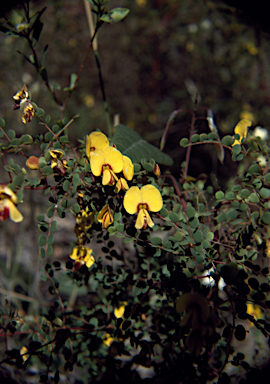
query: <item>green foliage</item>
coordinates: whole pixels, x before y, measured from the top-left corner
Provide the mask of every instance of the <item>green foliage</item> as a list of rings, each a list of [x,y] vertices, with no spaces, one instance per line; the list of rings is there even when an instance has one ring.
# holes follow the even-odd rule
[[[14,298],[36,304],[28,307],[7,300],[0,313],[6,351],[0,361],[23,371],[26,367],[35,369],[41,382],[59,382],[61,373],[69,382],[69,373],[75,369],[81,382],[112,382],[128,371],[128,381],[132,378],[131,365],[154,369],[159,382],[167,382],[169,376],[184,383],[230,382],[229,375],[223,371],[228,363],[251,370],[242,352],[235,353],[234,341],[244,341],[254,326],[268,341],[270,336],[269,309],[269,253],[270,195],[269,148],[258,139],[250,136],[239,144],[232,145],[240,135],[219,137],[217,131],[197,134],[197,123],[208,118],[199,116],[196,108],[190,112],[191,119],[189,137],[181,138],[179,150],[184,149],[186,156],[180,173],[160,170],[157,164],[173,166],[172,158],[142,138],[136,131],[122,124],[116,126],[112,138],[109,110],[104,99],[104,115],[108,121],[108,138],[93,130],[86,139],[77,136],[79,144],[70,141],[70,129],[77,115],[68,121],[68,102],[79,86],[81,70],[71,75],[67,98],[62,103],[50,84],[44,62],[48,46],[43,51],[43,57],[39,61],[35,48],[43,28],[41,20],[45,8],[30,17],[27,6],[22,13],[13,12],[8,23],[1,31],[18,36],[28,42],[32,53],[31,59],[24,56],[36,69],[62,116],[57,120],[35,104],[25,85],[14,97],[14,108],[28,128],[30,123],[42,128],[42,133],[19,135],[0,118],[0,149],[5,180],[0,187],[0,218],[8,228],[8,217],[15,222],[13,227],[19,229],[28,214],[19,212],[25,206],[24,195],[30,196],[31,205],[35,204],[34,194],[42,194],[42,202],[34,216],[38,232],[39,255],[37,276],[31,276],[33,287],[41,285],[43,302],[13,290]],[[203,177],[197,179],[189,175],[193,148],[206,145],[221,148],[239,169],[222,189],[219,184],[208,185]],[[96,22],[95,32],[105,23],[121,21],[128,13],[128,9],[116,8],[108,12],[105,0],[91,0]],[[16,266],[9,274],[22,291],[27,286]],[[74,229],[72,236],[66,234],[61,244],[58,239],[62,226],[71,222]],[[58,260],[59,250],[64,244],[70,248],[64,259]],[[97,58],[101,92],[105,95],[99,62]],[[126,156],[135,164],[123,165]],[[257,160],[262,154],[265,161],[264,166]],[[112,157],[104,156],[108,146]],[[171,140],[166,127],[166,143]],[[217,159],[222,162],[224,157],[216,153]]]

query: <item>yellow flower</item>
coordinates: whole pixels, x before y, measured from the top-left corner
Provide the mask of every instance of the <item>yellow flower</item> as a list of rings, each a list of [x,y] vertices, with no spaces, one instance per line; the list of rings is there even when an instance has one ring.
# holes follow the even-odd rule
[[[251,120],[243,119],[241,120],[240,120],[234,129],[234,133],[239,135],[240,136],[239,140],[235,140],[233,144],[231,145],[237,145],[235,144],[241,145],[241,142],[244,137],[244,140],[247,136],[248,129],[252,124]]]
[[[34,115],[35,115],[35,111],[33,106],[31,102],[27,101],[23,107],[23,111],[22,120],[25,125],[26,123],[27,122],[31,122]]]
[[[93,250],[88,247],[82,246],[75,246],[72,251],[70,255],[70,257],[71,259],[81,263],[82,264],[87,264],[85,265],[89,268],[94,264],[95,260],[93,254]]]
[[[5,221],[9,216],[11,220],[15,222],[21,222],[23,219],[23,217],[16,207],[17,203],[17,198],[15,194],[9,187],[5,186],[0,186],[0,221]]]
[[[250,303],[248,304],[247,305],[247,312],[248,314],[253,316],[256,320],[262,318],[262,312],[259,306],[258,306]],[[254,326],[255,325],[251,322],[250,321],[250,326]]]
[[[102,150],[109,146],[109,142],[108,139],[105,134],[95,131],[86,137],[86,154],[89,159],[91,157],[95,150],[99,149]]]
[[[132,180],[134,173],[134,167],[132,162],[130,158],[126,156],[123,155],[123,174],[126,180]]]
[[[27,101],[29,97],[29,93],[26,85],[24,85],[22,89],[13,96],[13,98],[15,101],[13,108],[14,110],[20,108],[20,104],[25,102]]]
[[[157,166],[159,165],[155,163],[154,167],[153,172],[155,175],[155,176],[159,177],[161,173],[160,170],[159,166]]]
[[[97,219],[101,224],[102,222],[102,228],[106,228],[113,223],[113,216],[110,208],[108,204],[106,204],[98,214]]]
[[[114,313],[115,317],[118,318],[123,318],[124,312],[125,312],[125,308],[127,304],[127,302],[123,302],[123,303],[119,308],[115,308]]]
[[[125,179],[121,177],[120,177],[116,184],[115,188],[115,192],[118,193],[119,193],[121,189],[124,191],[128,190],[129,188],[127,183]]]
[[[120,173],[123,169],[123,157],[120,151],[113,147],[107,147],[103,150],[97,149],[92,154],[90,158],[91,169],[94,176],[100,176],[102,173],[102,185],[114,185],[117,180],[118,182],[118,178],[115,173]]]
[[[104,344],[109,347],[112,343],[114,340],[114,338],[109,335],[111,334],[105,333],[107,334],[102,337],[103,341],[103,345]]]
[[[23,346],[20,350],[20,355],[21,355],[24,362],[28,359],[28,354],[29,356],[28,349],[26,346]]]
[[[30,156],[26,162],[26,166],[30,169],[32,170],[36,170],[39,169],[39,158],[38,158],[35,156]]]
[[[63,151],[59,149],[49,149],[49,151],[51,158],[51,168],[55,168],[55,172],[56,171],[61,174],[64,175],[66,171],[67,168],[68,170],[67,162],[66,160],[62,160],[62,158],[64,155],[64,151]]]
[[[138,215],[135,226],[138,229],[145,229],[148,225],[153,228],[154,224],[149,215],[148,211],[157,212],[161,210],[163,203],[161,195],[158,189],[152,185],[145,185],[140,189],[136,186],[131,187],[126,193],[124,197],[124,207],[129,214],[134,214],[138,211]]]

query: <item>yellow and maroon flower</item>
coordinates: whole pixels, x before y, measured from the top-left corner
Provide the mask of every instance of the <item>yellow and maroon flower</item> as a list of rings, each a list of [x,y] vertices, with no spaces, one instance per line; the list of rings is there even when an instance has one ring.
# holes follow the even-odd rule
[[[26,123],[27,122],[31,122],[35,114],[35,110],[31,102],[29,101],[28,101],[24,103],[23,107],[23,111],[22,120],[25,125]]]
[[[86,137],[86,154],[89,159],[90,159],[91,155],[98,149],[102,150],[109,146],[109,141],[105,134],[95,131]]]
[[[145,228],[148,226],[153,228],[154,224],[148,212],[148,211],[155,212],[160,211],[163,205],[163,201],[160,193],[158,189],[152,185],[145,185],[140,189],[136,186],[131,187],[126,193],[124,197],[124,207],[129,214],[134,214],[138,212],[138,214],[135,226],[138,229]]]
[[[98,149],[93,152],[90,158],[90,163],[92,172],[94,176],[102,176],[102,185],[114,185],[118,178],[115,174],[122,172],[123,168],[123,156],[120,151],[113,147],[107,147],[102,150]]]
[[[25,102],[27,101],[29,97],[29,93],[26,85],[24,85],[22,89],[13,96],[13,98],[15,102],[13,106],[13,109],[16,110],[16,109],[20,108],[20,104]]]
[[[79,245],[74,247],[70,255],[70,257],[73,261],[74,260],[82,266],[84,263],[89,268],[94,264],[95,260],[93,254],[93,250],[88,247],[83,246]]]
[[[63,175],[64,175],[66,171],[67,168],[68,170],[67,162],[66,160],[62,160],[62,159],[64,155],[64,151],[63,151],[59,149],[49,149],[49,151],[51,158],[51,168],[52,168],[56,169],[54,170]]]
[[[98,214],[97,219],[101,224],[102,222],[102,228],[106,228],[113,223],[113,216],[110,208],[108,204],[106,204]]]
[[[15,222],[21,222],[23,219],[23,217],[16,207],[17,203],[17,197],[15,194],[9,187],[5,186],[0,186],[0,221],[5,221],[9,216],[11,220]]]

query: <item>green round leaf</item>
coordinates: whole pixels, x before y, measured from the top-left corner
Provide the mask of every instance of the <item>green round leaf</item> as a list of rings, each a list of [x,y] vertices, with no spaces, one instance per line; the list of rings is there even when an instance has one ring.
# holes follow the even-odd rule
[[[44,246],[46,243],[46,236],[44,235],[40,235],[38,239],[38,242],[39,246]]]
[[[238,193],[242,196],[240,197],[246,198],[250,195],[250,191],[248,189],[244,189],[242,190]]]
[[[207,141],[208,139],[208,134],[204,133],[203,133],[201,134],[200,135],[200,142]]]
[[[73,206],[73,209],[75,213],[79,213],[80,212],[80,208],[79,204],[75,203]]]
[[[21,140],[23,144],[31,144],[33,143],[33,139],[32,136],[28,135],[30,134],[24,134],[26,135],[22,135],[20,139]]]
[[[229,220],[233,220],[237,218],[238,214],[237,210],[232,208],[232,209],[229,210],[226,214],[226,218]]]
[[[169,214],[169,219],[174,223],[178,222],[179,220],[179,216],[175,213],[173,212]]]
[[[153,245],[158,245],[162,244],[162,239],[158,237],[152,237],[151,240],[150,240]]]
[[[236,197],[235,196],[234,192],[230,191],[225,194],[225,198],[228,200],[232,200]]]
[[[47,142],[52,140],[54,136],[52,132],[48,131],[50,132],[46,132],[45,137],[45,139]]]
[[[8,130],[7,133],[7,135],[11,140],[15,138],[16,134],[14,130]]]
[[[229,146],[231,146],[234,142],[234,138],[230,137],[232,136],[227,135],[223,137],[221,141],[224,145]]]
[[[215,194],[215,196],[217,200],[221,200],[224,199],[224,195],[225,196],[223,192],[221,191],[217,191]]]
[[[180,145],[181,147],[185,147],[189,144],[189,140],[186,138],[182,138],[180,141]]]
[[[63,189],[66,193],[68,191],[70,187],[70,183],[69,180],[65,180],[63,184]]]
[[[211,140],[217,140],[218,138],[218,134],[215,132],[210,132],[208,135],[208,139]]]
[[[264,224],[269,225],[270,223],[270,212],[264,212],[262,216],[262,220]]]
[[[186,213],[189,218],[193,218],[194,217],[196,212],[195,210],[190,203],[188,203]]]
[[[252,203],[259,203],[259,199],[258,195],[254,192],[252,193],[251,193],[249,197],[249,201]]]
[[[167,217],[169,213],[167,209],[163,207],[160,212],[160,215],[163,217]]]
[[[192,138],[190,139],[192,143],[195,143],[200,141],[200,135],[198,134],[194,134],[190,137]]]
[[[262,198],[267,199],[270,195],[270,189],[264,187],[259,190],[259,194],[260,194]]]
[[[135,163],[133,164],[134,168],[134,171],[135,173],[140,172],[141,168],[141,165],[137,163]]]
[[[10,142],[9,144],[12,146],[17,146],[21,145],[21,140],[17,138],[13,138]]]

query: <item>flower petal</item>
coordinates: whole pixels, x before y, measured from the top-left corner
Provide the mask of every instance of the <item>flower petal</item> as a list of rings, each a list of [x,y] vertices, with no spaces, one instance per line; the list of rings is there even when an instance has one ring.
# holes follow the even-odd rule
[[[134,173],[134,167],[132,162],[130,158],[126,156],[123,156],[123,174],[126,179],[130,181],[131,180],[132,180]]]
[[[135,224],[135,228],[137,229],[141,229],[143,228],[145,224],[145,220],[144,209],[140,209],[138,213],[137,219]]]
[[[142,204],[142,197],[140,189],[136,186],[134,186],[129,189],[128,190],[125,195],[124,198],[123,202],[125,210],[130,214],[135,214],[138,210],[138,206],[141,202]]]
[[[147,204],[148,205],[149,211],[156,212],[160,211],[163,205],[163,201],[160,193],[158,189],[152,185],[146,185],[141,188],[141,190],[142,202]]]
[[[3,202],[4,205],[8,206],[9,210],[9,216],[11,220],[17,223],[17,222],[21,222],[23,220],[23,216],[22,215],[18,210],[11,200],[7,199],[4,199]]]
[[[94,175],[95,176],[100,176],[102,172],[102,168],[105,163],[105,159],[104,152],[101,150],[95,150],[91,156],[90,159],[90,163],[92,172]]]
[[[237,134],[239,134],[240,138],[239,140],[234,140],[236,141],[232,144],[234,145],[238,144],[241,145],[241,142],[242,138],[246,138],[247,136],[248,129],[252,124],[251,120],[243,119],[241,120],[240,120],[234,129],[234,133]]]
[[[152,228],[154,225],[154,224],[147,210],[145,209],[143,209],[145,218],[148,226]]]
[[[3,194],[9,197],[14,204],[17,204],[17,197],[16,195],[9,187],[5,186],[0,186],[0,198],[2,193]]]
[[[88,254],[90,253],[88,251],[87,254],[85,258],[84,257],[84,261],[87,267],[90,268],[95,262],[95,260],[92,254]],[[93,251],[89,249],[91,252]]]
[[[105,134],[95,131],[91,133],[91,134],[87,136],[86,141],[86,154],[88,158],[90,158],[94,151],[98,149],[104,150],[103,149],[109,146],[109,141]]]
[[[107,147],[103,150],[104,158],[105,156],[105,160],[104,164],[106,165],[110,165],[114,173],[120,173],[123,169],[123,157],[122,153],[115,148],[113,147]]]

